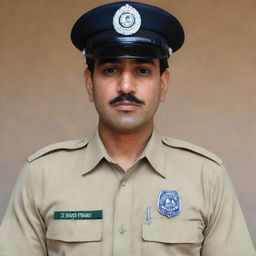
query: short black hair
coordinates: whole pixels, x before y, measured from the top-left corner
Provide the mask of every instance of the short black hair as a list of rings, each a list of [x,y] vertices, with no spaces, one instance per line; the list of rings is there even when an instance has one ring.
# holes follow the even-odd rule
[[[168,59],[166,58],[162,58],[164,59],[159,59],[160,61],[160,75],[162,75],[165,70],[169,68]],[[95,59],[91,58],[86,58],[86,62],[88,70],[90,71],[93,76],[94,71]]]

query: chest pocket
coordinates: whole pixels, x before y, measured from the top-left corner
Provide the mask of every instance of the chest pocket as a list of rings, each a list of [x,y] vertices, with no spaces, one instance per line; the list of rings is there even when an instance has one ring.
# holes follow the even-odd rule
[[[165,219],[152,219],[152,223],[150,224],[143,223],[142,231],[143,245],[143,255],[148,256],[155,255],[159,255],[163,256],[168,255],[188,255],[192,256],[196,255],[200,255],[200,251],[201,245],[203,241],[203,227],[200,221],[179,220]],[[189,254],[184,253],[187,251]]]
[[[93,255],[97,255],[100,253],[102,236],[102,220],[58,220],[49,224],[46,234],[47,242],[47,246],[49,255],[59,255],[55,252],[64,252],[68,255],[80,255],[84,254]]]
[[[47,231],[46,235],[47,239],[69,242],[79,242],[100,241],[102,238],[102,221],[100,220],[91,220],[93,221],[87,220],[61,220],[50,224]]]

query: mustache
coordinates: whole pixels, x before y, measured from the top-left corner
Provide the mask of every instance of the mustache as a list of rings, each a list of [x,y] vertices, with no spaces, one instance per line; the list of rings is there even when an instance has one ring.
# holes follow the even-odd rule
[[[145,105],[145,102],[144,101],[139,99],[133,95],[129,93],[130,94],[124,94],[124,93],[120,95],[113,99],[109,101],[109,105],[110,103],[111,105],[117,103],[117,102],[128,101],[143,105]]]

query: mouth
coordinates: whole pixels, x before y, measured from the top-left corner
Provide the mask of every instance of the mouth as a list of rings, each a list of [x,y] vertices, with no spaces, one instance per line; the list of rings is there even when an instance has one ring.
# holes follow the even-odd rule
[[[137,109],[142,106],[140,105],[142,104],[134,103],[136,102],[126,101],[119,101],[111,105],[117,110],[122,111],[132,111]]]

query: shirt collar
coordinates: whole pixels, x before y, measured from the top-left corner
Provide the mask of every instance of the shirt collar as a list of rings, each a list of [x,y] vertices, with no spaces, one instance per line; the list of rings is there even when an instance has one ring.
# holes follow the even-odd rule
[[[159,173],[162,177],[166,177],[166,172],[165,159],[164,153],[163,146],[160,134],[154,129],[150,138],[144,150],[141,155],[138,159],[139,160],[146,158],[154,170]],[[95,131],[89,139],[89,141],[86,150],[82,172],[82,174],[86,174],[96,167],[100,161],[104,158],[109,162],[114,162],[108,154],[103,144],[99,135],[98,131]]]
[[[166,167],[165,162],[166,164],[165,158],[162,140],[161,137],[161,135],[156,131],[158,130],[154,129],[150,138],[142,154],[141,155],[140,159],[145,158],[146,158],[156,172],[158,172],[161,176],[165,178],[166,176]]]
[[[101,161],[104,157],[107,161],[112,162],[111,158],[109,156],[106,151],[104,146],[101,140],[97,129],[91,136],[88,143],[85,154],[84,163],[82,171],[82,174],[85,174],[89,172],[97,166],[100,161]]]

